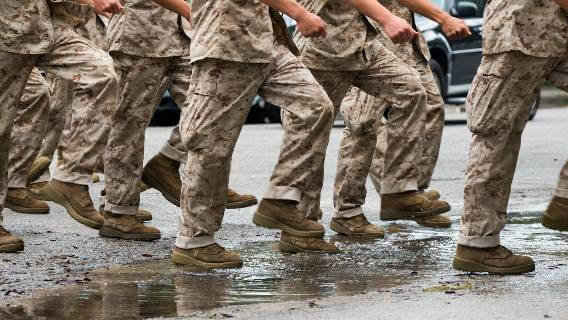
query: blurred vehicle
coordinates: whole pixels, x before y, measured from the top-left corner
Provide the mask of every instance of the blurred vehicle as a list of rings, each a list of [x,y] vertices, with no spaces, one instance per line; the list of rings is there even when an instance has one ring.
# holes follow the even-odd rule
[[[482,58],[482,44],[483,16],[485,0],[430,0],[436,5],[449,13],[453,16],[464,20],[469,27],[472,35],[466,38],[458,40],[449,40],[443,33],[439,25],[435,22],[417,14],[415,16],[416,27],[422,32],[428,44],[432,57],[430,65],[442,96],[448,105],[458,105],[458,111],[464,111],[465,100]],[[530,115],[530,119],[534,119],[540,103],[540,95],[533,105]]]
[[[442,96],[446,102],[448,111],[446,116],[450,120],[464,120],[465,100],[482,58],[482,45],[483,13],[486,0],[430,0],[436,5],[449,13],[453,16],[464,20],[469,27],[472,35],[464,39],[458,40],[449,40],[443,33],[438,23],[417,14],[415,16],[416,27],[422,32],[428,44],[432,57],[430,65]],[[258,95],[253,101],[251,109],[247,118],[247,123],[257,123],[280,122],[280,108],[266,101]],[[168,117],[176,115],[172,110],[172,101],[166,95],[157,110],[152,123],[173,123],[174,121],[159,120],[164,116]],[[540,104],[540,94],[531,108],[530,119],[534,118]],[[295,31],[296,23],[293,19],[283,16],[291,33]]]

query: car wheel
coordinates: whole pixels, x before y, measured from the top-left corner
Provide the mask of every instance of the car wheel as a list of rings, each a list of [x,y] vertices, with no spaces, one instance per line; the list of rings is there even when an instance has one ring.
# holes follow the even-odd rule
[[[431,59],[429,63],[431,69],[437,86],[440,92],[440,94],[444,99],[446,96],[446,80],[442,69],[440,65],[436,60],[432,59]]]
[[[274,105],[267,102],[265,107],[266,109],[266,114],[268,118],[271,123],[281,123],[281,109],[278,107]]]
[[[533,120],[536,115],[537,112],[540,105],[540,101],[541,99],[540,94],[539,94],[536,99],[532,106],[530,111],[529,114],[529,120]]]

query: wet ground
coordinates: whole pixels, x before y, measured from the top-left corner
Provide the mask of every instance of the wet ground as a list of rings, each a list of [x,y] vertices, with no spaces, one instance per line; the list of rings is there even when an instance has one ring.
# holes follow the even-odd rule
[[[92,231],[73,222],[58,205],[51,205],[52,213],[46,216],[27,216],[5,211],[6,226],[27,241],[25,254],[0,255],[0,319],[52,318],[57,319],[123,319],[164,317],[270,319],[311,318],[315,319],[442,318],[466,319],[501,318],[505,319],[568,318],[568,234],[544,229],[539,223],[540,214],[546,205],[559,170],[568,154],[566,123],[558,120],[568,118],[568,109],[542,110],[527,129],[510,207],[510,223],[503,233],[503,242],[514,251],[531,255],[536,261],[538,270],[527,275],[507,277],[463,274],[452,269],[451,262],[463,193],[463,173],[467,156],[468,133],[464,125],[447,126],[440,161],[433,184],[453,206],[450,216],[454,222],[452,229],[439,230],[420,227],[412,222],[396,224],[382,223],[378,218],[378,198],[370,184],[366,210],[370,220],[387,229],[386,239],[351,240],[335,235],[328,229],[328,239],[338,243],[342,253],[336,255],[282,254],[277,249],[277,233],[255,227],[250,220],[255,208],[228,211],[219,238],[221,243],[240,252],[246,262],[242,269],[209,272],[178,267],[167,261],[175,234],[177,209],[166,202],[154,191],[143,193],[142,205],[154,213],[152,224],[161,228],[164,238],[158,242],[146,243],[101,239]],[[261,195],[276,157],[281,131],[275,124],[245,127],[235,155],[231,185],[238,190]],[[330,146],[322,204],[325,225],[329,225],[331,210],[331,196],[340,130],[335,128]],[[169,132],[168,128],[151,128],[147,134],[147,159],[157,151]],[[92,187],[93,196],[103,186],[99,184]]]

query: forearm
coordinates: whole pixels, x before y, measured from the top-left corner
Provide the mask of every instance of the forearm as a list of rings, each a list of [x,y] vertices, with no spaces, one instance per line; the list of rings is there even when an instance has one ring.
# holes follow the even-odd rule
[[[307,13],[306,9],[294,0],[260,0],[265,4],[283,13],[296,20],[302,15]]]
[[[568,0],[552,0],[555,2],[561,7],[565,10],[568,11]]]
[[[449,15],[449,14],[436,6],[429,1],[431,0],[399,0],[399,3],[410,10],[437,22],[441,24]]]
[[[381,24],[384,25],[393,15],[389,10],[382,5],[376,0],[343,0],[344,2],[358,10],[361,13],[367,16]]]
[[[189,19],[190,19],[191,13],[191,8],[189,4],[189,3],[184,0],[151,0],[163,7],[180,15]]]

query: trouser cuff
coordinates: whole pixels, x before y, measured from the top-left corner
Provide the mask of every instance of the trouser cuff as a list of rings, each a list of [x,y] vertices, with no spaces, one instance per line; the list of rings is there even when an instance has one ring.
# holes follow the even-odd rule
[[[8,183],[8,188],[26,188],[26,177],[24,176],[18,176],[16,177],[10,177]]]
[[[363,209],[360,206],[353,208],[339,211],[334,209],[333,218],[351,218],[359,215],[364,214]]]
[[[381,189],[380,193],[383,194],[389,194],[400,193],[408,191],[413,191],[418,190],[418,184],[416,179],[411,179],[413,180],[402,181],[398,181],[393,183],[389,182],[381,182]]]
[[[267,199],[282,200],[290,200],[298,202],[301,200],[302,192],[296,188],[291,187],[279,186],[269,186],[262,197]]]
[[[136,215],[138,212],[138,206],[123,206],[115,205],[107,201],[106,201],[105,197],[102,196],[100,197],[101,203],[104,203],[104,208],[106,212],[109,212],[113,214],[124,215]]]
[[[185,249],[190,249],[204,247],[216,243],[214,235],[207,235],[194,237],[190,237],[184,236],[179,233],[178,232],[175,244],[178,248]]]
[[[459,233],[458,240],[458,244],[470,247],[479,248],[488,248],[495,247],[500,245],[500,236],[465,236]]]
[[[180,163],[185,163],[187,160],[187,154],[186,152],[182,152],[176,149],[167,143],[165,144],[164,144],[160,151],[160,153],[168,158],[176,161]]]
[[[77,184],[84,185],[88,185],[93,182],[92,181],[92,175],[82,175],[74,173],[64,172],[60,170],[56,169],[55,173],[53,177],[53,178],[62,182],[72,183]]]
[[[555,188],[553,195],[557,197],[562,198],[568,199],[568,189]]]

